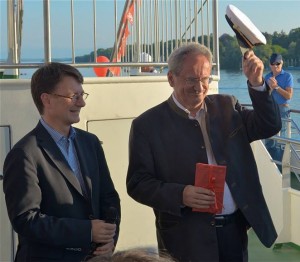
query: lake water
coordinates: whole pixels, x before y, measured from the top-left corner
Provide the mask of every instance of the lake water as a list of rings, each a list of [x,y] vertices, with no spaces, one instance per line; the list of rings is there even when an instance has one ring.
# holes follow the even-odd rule
[[[250,100],[247,89],[246,79],[242,72],[243,71],[229,71],[221,70],[220,74],[219,89],[219,93],[223,93],[232,94],[236,96],[239,99],[240,103],[250,103]],[[291,108],[300,110],[299,106],[300,104],[300,83],[297,81],[300,81],[300,70],[290,70],[292,71],[287,71],[289,72],[293,75],[294,81],[294,90],[293,97],[291,100]],[[267,73],[266,71],[265,74]]]
[[[229,71],[221,70],[220,74],[219,89],[219,93],[224,94],[230,94],[234,95],[238,99],[240,103],[245,104],[250,104],[251,102],[249,97],[247,88],[246,79],[242,72],[243,71],[233,71],[235,72]],[[293,75],[294,81],[293,96],[290,103],[290,109],[300,110],[300,83],[297,81],[300,81],[300,70],[286,70]],[[291,113],[291,117],[300,128],[300,114],[295,113]],[[298,138],[298,135],[293,136],[293,138]]]

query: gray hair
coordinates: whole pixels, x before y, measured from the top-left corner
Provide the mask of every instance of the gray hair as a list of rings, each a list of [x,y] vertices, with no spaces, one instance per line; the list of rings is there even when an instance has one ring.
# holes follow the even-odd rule
[[[194,43],[189,43],[181,46],[173,51],[169,57],[168,60],[168,69],[176,75],[179,75],[182,69],[184,60],[185,60],[186,56],[190,54],[201,55],[205,56],[209,61],[211,66],[212,66],[212,54],[210,50],[205,46],[201,44],[193,42]]]

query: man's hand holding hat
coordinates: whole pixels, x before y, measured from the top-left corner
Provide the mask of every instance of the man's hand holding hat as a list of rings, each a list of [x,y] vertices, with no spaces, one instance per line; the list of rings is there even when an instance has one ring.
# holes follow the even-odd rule
[[[262,61],[256,56],[252,50],[249,50],[251,51],[247,51],[244,55],[243,64],[243,70],[245,75],[249,81],[249,84],[253,87],[261,86],[264,84],[263,75],[264,69],[264,65]]]

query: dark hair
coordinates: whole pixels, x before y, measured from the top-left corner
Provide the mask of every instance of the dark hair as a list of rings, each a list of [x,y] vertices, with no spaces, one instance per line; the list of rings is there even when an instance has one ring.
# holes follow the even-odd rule
[[[37,70],[33,75],[31,79],[31,92],[33,100],[40,114],[43,114],[43,104],[41,100],[41,94],[46,93],[52,93],[55,89],[58,83],[66,76],[70,76],[74,78],[77,82],[83,84],[83,76],[76,68],[66,64],[54,62],[46,64]]]

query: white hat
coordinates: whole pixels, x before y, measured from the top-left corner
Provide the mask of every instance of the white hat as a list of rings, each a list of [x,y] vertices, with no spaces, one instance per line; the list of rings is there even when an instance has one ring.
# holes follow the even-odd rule
[[[265,37],[260,31],[251,21],[245,14],[236,7],[232,5],[228,5],[226,10],[226,14],[225,16],[227,21],[235,33],[240,43],[244,45],[244,47],[248,48],[252,48],[253,46],[266,44],[266,39]]]

